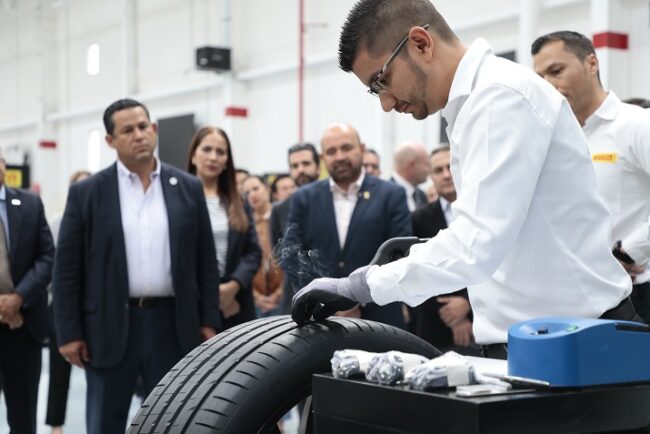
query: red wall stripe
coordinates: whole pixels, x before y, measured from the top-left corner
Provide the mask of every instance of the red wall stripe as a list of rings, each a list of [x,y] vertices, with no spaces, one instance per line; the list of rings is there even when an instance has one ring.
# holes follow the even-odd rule
[[[628,34],[623,33],[609,32],[602,32],[593,34],[593,43],[595,48],[614,48],[618,49],[627,50],[628,48]]]
[[[226,116],[239,117],[247,117],[248,113],[248,112],[247,108],[241,107],[230,106],[225,108],[225,114]]]

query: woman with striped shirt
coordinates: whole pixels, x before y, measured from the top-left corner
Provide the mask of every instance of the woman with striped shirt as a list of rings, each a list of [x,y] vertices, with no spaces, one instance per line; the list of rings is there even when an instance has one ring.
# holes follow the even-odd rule
[[[256,317],[252,291],[252,280],[261,263],[261,252],[257,239],[254,223],[249,209],[246,209],[243,201],[237,190],[235,179],[235,171],[230,141],[225,132],[219,128],[207,126],[200,129],[194,136],[190,144],[189,153],[188,171],[198,177],[202,182],[211,222],[221,281],[218,289],[224,329],[252,320]]]

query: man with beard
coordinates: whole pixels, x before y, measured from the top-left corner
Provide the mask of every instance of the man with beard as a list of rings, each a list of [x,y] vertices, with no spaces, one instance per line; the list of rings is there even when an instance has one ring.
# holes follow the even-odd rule
[[[408,236],[412,233],[411,222],[404,191],[400,186],[367,175],[362,167],[364,147],[356,130],[347,124],[335,123],[326,128],[321,140],[321,156],[330,174],[329,179],[316,182],[297,191],[292,198],[292,205],[289,218],[289,228],[283,245],[299,245],[299,270],[286,269],[296,289],[304,285],[313,277],[344,277],[356,269],[369,263],[382,243],[391,237]],[[373,303],[349,306],[342,314],[374,320],[403,328],[404,323],[400,303],[393,303],[380,307]]]
[[[508,327],[517,322],[545,316],[560,316],[640,320],[629,299],[632,281],[610,251],[611,218],[596,187],[596,178],[584,136],[566,100],[555,89],[529,69],[495,56],[487,41],[480,38],[465,47],[429,0],[361,0],[353,7],[343,27],[339,48],[339,64],[344,71],[351,71],[377,96],[384,110],[410,114],[420,120],[442,109],[451,146],[451,168],[458,199],[452,204],[453,222],[428,242],[411,247],[409,256],[385,265],[359,269],[345,279],[317,279],[294,296],[292,317],[299,323],[325,318],[328,314],[362,303],[375,302],[382,305],[401,300],[415,306],[434,296],[467,287],[474,314],[474,335],[488,357],[505,358]]]
[[[298,188],[308,184],[318,179],[319,174],[320,160],[318,153],[314,145],[310,143],[299,143],[290,147],[288,151],[288,160],[290,171],[290,176],[294,181]],[[288,199],[274,205],[270,219],[272,240],[276,243],[281,240],[286,229],[286,223],[291,202]]]
[[[290,172],[290,176],[294,181],[298,188],[308,184],[318,179],[320,166],[320,158],[314,145],[310,143],[299,143],[290,147],[288,151],[288,160]],[[291,202],[291,197],[281,202],[274,204],[270,218],[271,234],[271,239],[274,246],[282,240],[285,232]],[[286,314],[290,313],[291,307],[291,298],[294,293],[291,287],[289,279],[285,278],[283,296],[281,303],[281,310],[282,314]]]

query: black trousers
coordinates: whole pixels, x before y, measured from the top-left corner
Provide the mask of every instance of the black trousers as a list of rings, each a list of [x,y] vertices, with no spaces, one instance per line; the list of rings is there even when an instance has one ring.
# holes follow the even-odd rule
[[[7,419],[11,434],[36,434],[37,427],[36,422],[36,415],[38,395],[38,388],[41,371],[41,344],[34,339],[24,326],[12,331],[6,324],[0,324],[0,374],[3,380],[3,388],[7,409]]]
[[[634,284],[632,293],[630,297],[633,303],[636,310],[641,317],[645,323],[650,324],[650,282],[646,282],[646,283],[635,285]]]
[[[630,298],[625,298],[619,305],[603,313],[600,317],[601,319],[622,320],[644,323],[643,319],[639,315],[635,309],[635,307]],[[507,344],[503,343],[496,343],[498,344],[482,345],[481,350],[483,357],[506,360],[508,352]]]
[[[64,425],[66,413],[70,379],[71,369],[71,364],[66,361],[61,355],[58,349],[58,344],[53,325],[50,332],[49,348],[49,378],[48,395],[46,417],[46,424],[52,426],[60,426]],[[52,318],[51,305],[50,307],[50,314]]]
[[[142,377],[146,396],[148,395],[162,378],[184,355],[176,336],[174,308],[173,304],[147,308],[140,308],[133,306],[129,309],[129,327],[127,348],[123,359],[117,366],[109,368],[95,368],[88,366],[84,369],[87,383],[86,410],[87,434],[107,434],[124,433],[126,429],[128,411],[138,378]]]

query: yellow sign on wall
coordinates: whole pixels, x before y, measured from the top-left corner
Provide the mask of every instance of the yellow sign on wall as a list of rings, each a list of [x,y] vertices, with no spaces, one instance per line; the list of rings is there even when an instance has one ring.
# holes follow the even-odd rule
[[[7,168],[5,174],[5,184],[12,188],[22,188],[23,184],[23,171],[20,169],[13,169]]]

